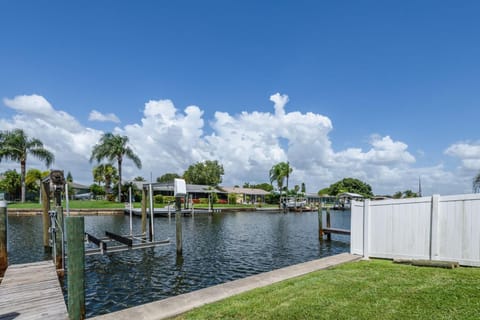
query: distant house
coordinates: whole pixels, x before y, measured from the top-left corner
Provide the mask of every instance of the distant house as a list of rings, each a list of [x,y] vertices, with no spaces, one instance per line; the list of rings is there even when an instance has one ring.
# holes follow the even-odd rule
[[[265,203],[265,196],[271,193],[262,189],[252,188],[230,187],[222,187],[220,188],[229,194],[235,194],[237,197],[237,204],[258,203]]]
[[[372,201],[383,200],[387,200],[392,199],[392,197],[387,195],[376,195],[371,198]]]
[[[194,202],[197,202],[195,200],[203,198],[209,198],[212,193],[215,193],[219,195],[224,194],[226,195],[226,193],[220,189],[206,185],[186,184],[186,188],[188,200],[187,202],[191,200]],[[174,196],[174,186],[173,182],[169,183],[151,183],[153,192],[155,194],[159,194],[167,196]],[[150,183],[144,182],[133,181],[132,183],[140,190],[144,189],[148,190]]]
[[[69,194],[71,195],[72,199],[80,199],[82,200],[87,199],[91,199],[93,196],[91,192],[90,191],[90,187],[88,186],[73,182],[72,182],[70,183],[69,184]]]
[[[335,204],[336,197],[327,195],[319,195],[316,193],[306,193],[303,197],[307,200],[307,204],[311,206],[312,205],[314,205],[318,206],[320,202],[324,205],[330,204],[333,206],[334,202]]]
[[[351,201],[354,200],[360,201],[364,199],[364,197],[362,195],[354,193],[345,192],[337,195],[338,201],[338,206],[336,206],[340,209],[346,209],[350,208],[351,204]]]

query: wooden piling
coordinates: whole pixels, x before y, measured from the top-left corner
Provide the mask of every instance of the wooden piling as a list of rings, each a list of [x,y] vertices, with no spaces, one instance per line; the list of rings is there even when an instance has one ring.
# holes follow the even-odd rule
[[[322,205],[320,202],[318,209],[318,234],[319,240],[323,240],[323,234],[324,236],[323,229],[323,216],[322,209]]]
[[[85,319],[85,282],[84,273],[85,267],[84,232],[84,217],[78,217],[68,216],[66,222],[67,232],[68,260],[67,266],[68,278],[67,288],[68,292],[68,307],[69,319],[74,320],[80,320]]]
[[[7,237],[7,223],[8,225],[7,216],[7,201],[0,201],[0,277],[2,277],[8,266]]]
[[[42,204],[42,208],[43,214],[42,212],[43,232],[43,241],[44,251],[47,252],[51,252],[51,249],[49,241],[50,239],[49,229],[51,225],[50,224],[50,218],[49,214],[50,206],[50,201],[49,188],[48,184],[42,182],[41,184]]]
[[[141,216],[142,234],[145,235],[146,235],[147,214],[146,210],[147,204],[147,194],[145,188],[142,187],[142,192],[141,211]]]
[[[331,208],[327,208],[326,213],[326,221],[327,229],[330,229],[331,228],[330,209]],[[330,241],[331,241],[331,233],[327,233],[327,240]]]
[[[176,211],[175,215],[176,225],[176,249],[177,255],[182,255],[183,250],[182,245],[182,218],[181,201],[181,197],[177,197],[175,198],[176,206]]]
[[[153,242],[155,238],[154,235],[154,213],[153,194],[153,190],[151,182],[149,185],[149,211],[150,215],[149,232],[149,241]]]
[[[57,206],[55,210],[56,212],[56,219],[57,223],[55,236],[56,238],[56,248],[55,253],[56,251],[55,263],[56,269],[60,276],[63,276],[64,269],[63,260],[63,249],[64,240],[63,242],[64,232],[64,225],[63,206]]]

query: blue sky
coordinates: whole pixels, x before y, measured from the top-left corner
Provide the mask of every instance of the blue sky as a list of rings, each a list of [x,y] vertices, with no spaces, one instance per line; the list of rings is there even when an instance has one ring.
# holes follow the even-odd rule
[[[0,130],[23,127],[31,136],[38,136],[57,156],[56,166],[69,171],[81,182],[91,184],[89,151],[102,132],[111,131],[128,135],[144,163],[143,170],[136,170],[127,162],[126,178],[139,175],[156,177],[166,172],[182,172],[188,164],[208,159],[218,159],[226,166],[225,184],[268,181],[268,168],[278,161],[290,161],[294,167],[294,183],[306,182],[312,193],[346,176],[353,176],[370,183],[376,193],[392,193],[399,190],[416,189],[420,175],[425,193],[449,194],[471,192],[471,179],[480,169],[480,147],[477,126],[480,115],[480,35],[479,3],[475,1],[336,1],[332,2],[314,1],[96,1],[74,2],[52,1],[0,1]],[[273,96],[290,98],[277,103],[287,116],[275,115]],[[111,115],[111,121],[92,116],[93,109],[102,115]],[[16,166],[2,161],[0,172]],[[183,150],[174,144],[175,138],[183,144]],[[156,111],[146,112],[148,102]],[[194,106],[190,115],[184,111],[189,106]],[[31,158],[31,166],[42,166]],[[147,140],[148,148],[140,145]]]

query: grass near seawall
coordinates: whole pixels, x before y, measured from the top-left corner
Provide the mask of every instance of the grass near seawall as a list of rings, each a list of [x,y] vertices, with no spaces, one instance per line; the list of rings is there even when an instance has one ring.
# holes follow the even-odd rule
[[[125,208],[125,204],[123,203],[112,202],[103,200],[70,200],[69,203],[70,208],[75,209],[120,209]],[[28,203],[9,203],[8,206],[9,208],[22,209],[41,209],[42,205],[38,203],[26,202]],[[141,207],[141,203],[135,203],[135,207]],[[63,207],[67,207],[66,206],[65,202],[62,202]]]
[[[123,202],[121,203],[102,200],[72,200],[68,202],[71,209],[121,209],[125,208],[125,204]],[[40,209],[43,207],[37,202],[30,202],[26,203],[9,203],[8,206],[9,208],[22,209]],[[241,205],[219,204],[215,204],[214,207],[216,209],[226,208],[230,209],[241,208],[255,208],[255,205]],[[208,204],[196,204],[194,208],[208,208]],[[141,208],[141,202],[134,202],[134,208]],[[160,204],[155,204],[155,208],[161,208],[166,205]],[[278,205],[264,205],[264,207],[278,207]],[[65,201],[62,206],[66,207]]]
[[[353,319],[480,319],[480,268],[469,268],[445,269],[399,265],[386,260],[372,260],[345,264],[328,270],[324,270],[238,295],[194,310],[175,318],[176,320],[191,319]]]

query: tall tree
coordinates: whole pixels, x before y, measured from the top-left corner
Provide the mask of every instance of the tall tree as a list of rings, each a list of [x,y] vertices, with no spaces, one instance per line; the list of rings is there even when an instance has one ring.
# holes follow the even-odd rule
[[[418,197],[418,194],[414,192],[411,190],[405,190],[403,193],[404,197],[407,198],[413,198]]]
[[[117,160],[117,166],[119,179],[118,188],[118,196],[117,201],[121,201],[122,170],[122,165],[124,157],[128,158],[134,163],[137,168],[141,169],[142,166],[140,158],[138,157],[128,145],[129,140],[127,136],[115,135],[111,133],[105,133],[101,138],[98,144],[93,147],[92,153],[90,159],[90,163],[95,159],[98,163],[104,159],[110,161]]]
[[[180,178],[180,175],[179,175],[175,173],[166,173],[159,177],[157,177],[156,181],[159,183],[168,183],[173,182],[175,178]]]
[[[28,197],[28,192],[38,193],[40,202],[41,204],[41,189],[40,191],[41,182],[45,177],[49,176],[50,172],[49,170],[43,172],[35,168],[32,168],[27,171],[25,180],[26,184],[27,195]]]
[[[13,161],[20,162],[21,170],[21,203],[25,202],[26,186],[25,180],[26,176],[26,169],[27,155],[30,154],[36,158],[37,158],[45,163],[47,167],[53,163],[54,159],[54,154],[44,148],[42,141],[38,139],[28,137],[22,129],[16,129],[12,131],[0,131],[0,161],[4,158]]]
[[[222,181],[222,177],[224,173],[224,169],[222,165],[216,160],[212,161],[208,160],[204,162],[198,162],[194,165],[190,165],[188,169],[185,171],[183,176],[187,183],[214,186],[218,186]]]
[[[94,181],[100,184],[104,184],[105,195],[111,193],[111,185],[112,183],[116,183],[118,181],[118,177],[117,170],[112,164],[108,163],[106,164],[101,164],[93,168],[92,172]]]
[[[18,199],[19,192],[21,189],[21,178],[20,174],[18,174],[16,170],[8,170],[3,174],[3,178],[0,182],[0,189],[8,194],[8,200],[14,200]]]
[[[286,178],[286,183],[287,193],[288,191],[288,182],[290,174],[293,172],[293,169],[290,167],[289,162],[281,162],[276,164],[270,169],[269,174],[271,184],[272,183],[276,181],[279,192],[282,193],[283,188],[283,184]]]
[[[372,189],[370,185],[359,180],[354,178],[345,178],[329,186],[329,195],[337,195],[344,192],[356,193],[368,198],[373,196]]]
[[[261,189],[266,191],[269,192],[273,191],[273,186],[269,183],[267,183],[251,184],[247,182],[246,181],[243,185],[243,188],[248,188]]]
[[[273,182],[276,182],[278,190],[280,193],[281,194],[282,193],[285,176],[283,174],[280,164],[273,165],[269,172],[270,183],[273,184]]]
[[[67,173],[66,181],[72,183],[73,181],[73,177],[70,171]]]
[[[293,172],[293,168],[291,168],[289,162],[286,162],[286,164],[283,164],[283,169],[285,173],[286,180],[286,184],[287,194],[288,192],[289,178],[291,173]]]
[[[479,193],[480,191],[480,172],[474,177],[473,182],[473,192],[475,193]]]

